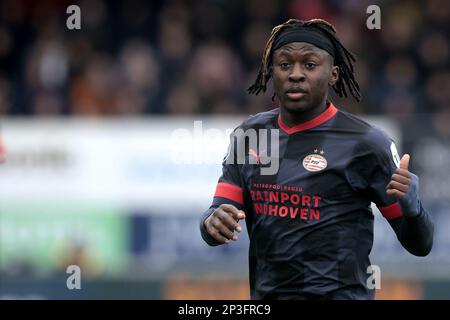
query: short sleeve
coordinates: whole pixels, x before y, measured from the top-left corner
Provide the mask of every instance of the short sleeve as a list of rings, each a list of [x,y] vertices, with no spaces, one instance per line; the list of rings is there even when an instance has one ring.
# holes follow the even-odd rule
[[[388,137],[385,133],[376,128],[372,128],[366,135],[362,142],[357,145],[347,171],[347,177],[354,190],[363,194],[371,201],[375,203],[384,217],[388,219],[393,219],[402,216],[402,213],[398,201],[386,193],[386,188],[399,164],[400,160],[396,146],[394,141]]]

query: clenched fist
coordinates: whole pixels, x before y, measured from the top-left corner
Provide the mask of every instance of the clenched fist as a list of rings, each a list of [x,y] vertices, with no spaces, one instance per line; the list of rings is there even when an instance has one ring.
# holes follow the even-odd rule
[[[213,238],[222,244],[227,244],[231,240],[235,241],[239,238],[232,232],[235,230],[240,233],[242,230],[238,222],[243,219],[245,219],[245,213],[241,210],[239,210],[234,206],[230,204],[222,204],[206,219],[204,223],[207,231]]]

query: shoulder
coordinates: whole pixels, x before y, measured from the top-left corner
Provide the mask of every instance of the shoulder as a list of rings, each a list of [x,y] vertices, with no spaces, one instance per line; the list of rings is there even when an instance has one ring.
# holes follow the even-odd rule
[[[396,165],[399,160],[399,155],[394,141],[386,132],[379,128],[370,124],[367,122],[357,117],[346,112],[340,111],[339,114],[341,118],[341,122],[348,127],[359,132],[357,140],[358,140],[357,146],[355,152],[359,154],[371,154],[383,162],[389,163],[393,161]]]
[[[252,128],[257,129],[266,128],[270,128],[274,126],[278,117],[280,111],[278,107],[274,109],[264,112],[258,113],[254,115],[250,115],[246,120],[244,120],[238,128],[244,129],[244,130]]]
[[[352,131],[355,133],[359,133],[358,137],[361,143],[367,147],[373,146],[371,147],[381,148],[385,149],[390,147],[390,146],[393,141],[383,130],[361,119],[356,116],[344,111],[339,111],[337,115],[337,119],[336,124],[346,129],[346,131]]]
[[[340,109],[336,115],[336,119],[333,123],[334,127],[338,127],[348,132],[359,133],[364,135],[374,127],[367,122],[350,113],[341,110]]]

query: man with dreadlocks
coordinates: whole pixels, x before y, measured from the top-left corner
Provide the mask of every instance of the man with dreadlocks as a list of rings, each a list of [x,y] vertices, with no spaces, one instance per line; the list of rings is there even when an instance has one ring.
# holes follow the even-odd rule
[[[266,84],[272,77],[275,94],[280,104],[279,108],[250,117],[239,126],[240,131],[265,129],[278,130],[278,153],[271,150],[273,143],[262,151],[260,139],[257,150],[250,147],[244,134],[233,134],[228,154],[223,163],[223,173],[219,180],[212,205],[202,216],[200,227],[203,239],[210,245],[226,244],[237,239],[234,231],[241,232],[238,220],[245,219],[250,240],[249,257],[251,299],[373,299],[375,291],[367,284],[370,253],[373,241],[373,216],[370,204],[374,202],[393,229],[402,246],[413,255],[425,256],[431,251],[433,240],[433,225],[419,198],[417,176],[408,171],[409,155],[405,155],[400,159],[393,141],[380,130],[335,107],[328,99],[328,91],[330,86],[341,96],[347,97],[347,92],[360,101],[359,87],[353,72],[354,57],[340,42],[332,25],[325,21],[317,19],[305,21],[291,19],[273,29],[265,48],[259,73],[248,93],[266,92]],[[275,175],[262,174],[264,154],[278,154],[279,168]],[[241,161],[233,145],[240,140],[245,146],[245,161]]]

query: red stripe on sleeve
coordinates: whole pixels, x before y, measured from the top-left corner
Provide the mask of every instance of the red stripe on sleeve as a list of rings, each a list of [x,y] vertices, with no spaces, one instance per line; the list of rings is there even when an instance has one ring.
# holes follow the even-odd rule
[[[396,202],[392,204],[392,205],[384,207],[378,207],[378,208],[382,214],[386,219],[392,219],[397,218],[403,216],[400,206],[398,202]]]
[[[218,183],[216,188],[215,197],[221,197],[229,199],[243,205],[243,189],[235,185],[227,183]]]

